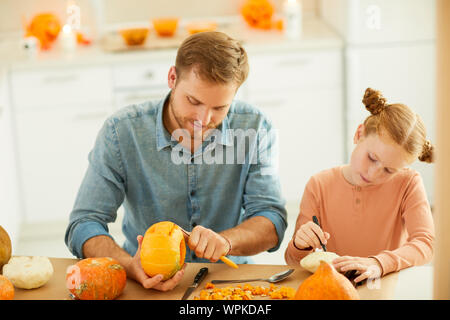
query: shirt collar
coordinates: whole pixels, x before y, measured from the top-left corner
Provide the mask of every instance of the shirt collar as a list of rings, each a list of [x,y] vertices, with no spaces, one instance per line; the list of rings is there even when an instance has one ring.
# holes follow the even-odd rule
[[[170,91],[167,96],[159,102],[158,106],[157,107],[157,115],[156,130],[157,146],[157,150],[159,151],[171,145],[171,136],[164,126],[163,121],[163,110],[165,103],[169,98],[170,96]]]
[[[172,145],[171,140],[171,136],[164,126],[163,121],[163,109],[166,101],[169,99],[171,92],[169,92],[167,96],[158,103],[157,110],[156,137],[157,137],[157,150],[159,151],[167,147]],[[217,129],[221,132],[221,139],[218,139],[217,143],[228,146],[232,146],[233,144],[232,133],[229,125],[228,114],[224,119],[221,124]],[[210,136],[205,140],[210,140],[211,138]]]

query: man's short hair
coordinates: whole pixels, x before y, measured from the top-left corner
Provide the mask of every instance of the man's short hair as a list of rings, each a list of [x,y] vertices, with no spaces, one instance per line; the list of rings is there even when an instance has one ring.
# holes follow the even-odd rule
[[[249,70],[248,60],[246,51],[238,41],[221,32],[203,32],[197,33],[185,39],[178,50],[175,65],[178,78],[182,77],[185,72],[189,72],[192,68],[201,79],[220,84],[236,83],[238,87],[246,80]]]

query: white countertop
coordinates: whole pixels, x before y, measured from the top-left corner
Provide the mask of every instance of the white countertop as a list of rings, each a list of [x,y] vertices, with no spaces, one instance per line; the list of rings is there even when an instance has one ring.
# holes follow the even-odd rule
[[[3,35],[0,39],[0,64],[5,64],[15,70],[21,69],[75,65],[100,64],[130,61],[135,61],[151,59],[165,59],[172,54],[174,58],[176,53],[176,48],[134,51],[117,53],[106,52],[100,46],[98,42],[86,47],[79,47],[72,53],[68,54],[61,51],[55,46],[48,51],[40,52],[34,58],[29,58],[20,48],[21,38],[16,35]],[[257,52],[269,53],[274,52],[283,52],[295,50],[312,50],[334,48],[341,48],[343,44],[342,38],[329,27],[321,20],[313,17],[305,18],[302,26],[303,30],[301,39],[295,40],[287,40],[280,31],[275,30],[267,31],[262,31],[248,28],[238,17],[231,17],[230,20],[235,22],[235,28],[239,33],[238,37],[243,41],[245,47],[249,54]]]

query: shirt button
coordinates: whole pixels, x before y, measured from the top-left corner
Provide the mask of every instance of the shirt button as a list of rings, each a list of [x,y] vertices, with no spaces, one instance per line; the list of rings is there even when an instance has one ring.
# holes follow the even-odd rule
[[[359,186],[358,185],[356,189],[359,193],[361,191],[361,187]]]
[[[356,200],[356,204],[360,204],[360,199],[358,197]]]

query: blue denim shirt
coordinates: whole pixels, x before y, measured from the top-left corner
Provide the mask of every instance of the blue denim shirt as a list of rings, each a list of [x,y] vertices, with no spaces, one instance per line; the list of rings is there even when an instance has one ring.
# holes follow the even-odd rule
[[[192,155],[173,139],[163,124],[163,106],[170,94],[162,101],[148,102],[123,108],[107,119],[98,135],[94,146],[88,157],[89,165],[76,199],[65,235],[65,243],[73,254],[79,258],[83,258],[82,247],[85,241],[97,235],[106,235],[112,237],[108,232],[108,224],[115,221],[118,208],[123,204],[124,210],[122,229],[126,239],[122,247],[132,256],[137,250],[137,235],[144,235],[148,227],[157,222],[169,220],[188,230],[199,224],[218,232],[234,227],[250,217],[263,216],[273,221],[278,237],[278,243],[270,252],[278,249],[287,226],[287,216],[276,169],[276,143],[276,136],[269,120],[259,111],[248,104],[234,100],[226,117],[219,126]],[[187,247],[186,262],[209,262],[198,258]],[[229,256],[236,263],[251,263],[250,257]],[[253,132],[259,139],[250,139]],[[246,140],[245,149],[241,143]]]

